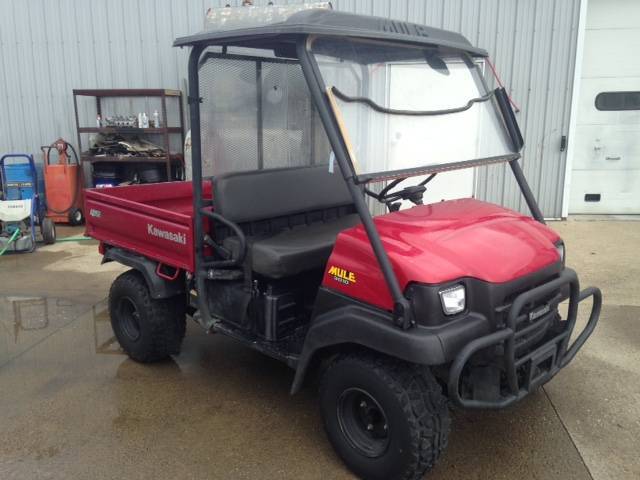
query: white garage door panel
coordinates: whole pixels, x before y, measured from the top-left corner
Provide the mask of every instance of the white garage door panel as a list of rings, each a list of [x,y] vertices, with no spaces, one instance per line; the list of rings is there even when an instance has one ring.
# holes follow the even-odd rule
[[[588,0],[584,53],[576,122],[573,164],[569,202],[569,213],[616,214],[640,214],[640,110],[603,111],[596,109],[595,102],[597,95],[606,92],[640,92],[640,0]],[[585,201],[585,194],[600,195],[599,201]],[[614,97],[605,102],[610,106],[626,107],[617,103]]]
[[[602,172],[582,171],[574,171],[572,178],[571,200],[572,213],[603,214],[635,214],[640,212],[640,170],[630,170],[626,171],[606,171]],[[588,202],[584,201],[585,194],[601,194],[601,202]]]
[[[578,126],[576,130],[575,161],[574,170],[611,170],[640,169],[640,132],[636,126],[605,125],[607,126]]]
[[[640,1],[636,0],[590,0],[588,6],[588,13],[586,27],[588,29],[619,28],[637,28],[640,20]]]
[[[585,52],[582,75],[586,78],[595,77],[617,77],[640,76],[640,64],[637,60],[637,55],[640,50],[640,28],[629,29],[587,30],[585,37]]]
[[[598,94],[604,92],[627,91],[640,91],[640,76],[636,77],[618,78],[599,78],[583,79],[580,88],[580,96],[578,108],[578,116],[577,125],[582,125],[589,124],[593,125],[597,124],[601,125],[612,124],[640,125],[640,110],[616,111],[600,111],[595,108],[595,99]]]

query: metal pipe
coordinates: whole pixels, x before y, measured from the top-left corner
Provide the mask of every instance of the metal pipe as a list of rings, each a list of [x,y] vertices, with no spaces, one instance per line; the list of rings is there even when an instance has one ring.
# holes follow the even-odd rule
[[[343,176],[352,197],[357,212],[360,217],[364,227],[394,303],[394,320],[405,328],[409,328],[412,324],[410,304],[404,296],[386,251],[376,228],[361,190],[355,182],[355,174],[347,158],[346,147],[340,134],[324,94],[323,82],[315,64],[309,56],[305,46],[306,38],[298,42],[297,48],[299,60],[317,110],[325,128],[329,140]]]
[[[530,188],[518,161],[518,159],[514,159],[509,162],[511,168],[515,178],[520,188],[524,198],[529,208],[534,219],[543,224],[545,224],[543,215],[540,209]]]
[[[193,201],[194,225],[194,233],[196,269],[201,258],[203,250],[202,244],[203,234],[203,219],[200,211],[203,207],[202,202],[202,179],[201,146],[200,105],[198,65],[198,61],[203,49],[201,46],[194,46],[190,54],[188,69],[188,77],[189,85],[188,100],[192,137],[192,179]]]
[[[196,44],[189,55],[188,72],[189,92],[188,99],[192,137],[192,179],[193,201],[194,228],[195,268],[195,281],[198,294],[197,299],[198,307],[205,325],[213,326],[213,320],[209,309],[205,278],[204,254],[203,215],[204,201],[202,197],[202,171],[200,105],[198,65],[200,56],[204,48]]]
[[[257,119],[257,165],[259,170],[264,169],[264,149],[263,142],[264,144],[263,135],[263,109],[262,86],[262,61],[256,61],[256,97],[257,107],[256,111]]]

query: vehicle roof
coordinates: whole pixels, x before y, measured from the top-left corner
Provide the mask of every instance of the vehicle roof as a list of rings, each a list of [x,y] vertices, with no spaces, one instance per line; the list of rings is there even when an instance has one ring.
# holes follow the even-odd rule
[[[474,56],[487,56],[487,51],[475,47],[461,34],[428,26],[380,17],[347,13],[325,8],[312,8],[299,11],[287,16],[265,15],[262,22],[247,22],[246,26],[239,21],[231,26],[218,25],[196,34],[179,38],[174,41],[174,46],[216,45],[245,43],[257,40],[276,37],[306,35],[311,34],[356,37],[444,47],[467,52]],[[242,9],[257,7],[238,7]]]

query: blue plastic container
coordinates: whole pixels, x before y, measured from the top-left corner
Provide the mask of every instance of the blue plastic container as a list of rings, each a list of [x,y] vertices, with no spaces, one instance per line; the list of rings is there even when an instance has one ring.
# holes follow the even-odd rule
[[[34,184],[33,173],[29,164],[27,163],[6,163],[4,167],[5,181],[7,189],[5,193],[8,200],[14,200],[29,199],[34,197]]]

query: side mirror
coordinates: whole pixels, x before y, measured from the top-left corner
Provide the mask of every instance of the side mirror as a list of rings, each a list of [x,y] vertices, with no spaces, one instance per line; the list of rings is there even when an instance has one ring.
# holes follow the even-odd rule
[[[515,151],[519,152],[523,148],[524,144],[523,137],[516,119],[515,114],[511,106],[506,90],[501,86],[494,91],[496,100],[504,121]]]

